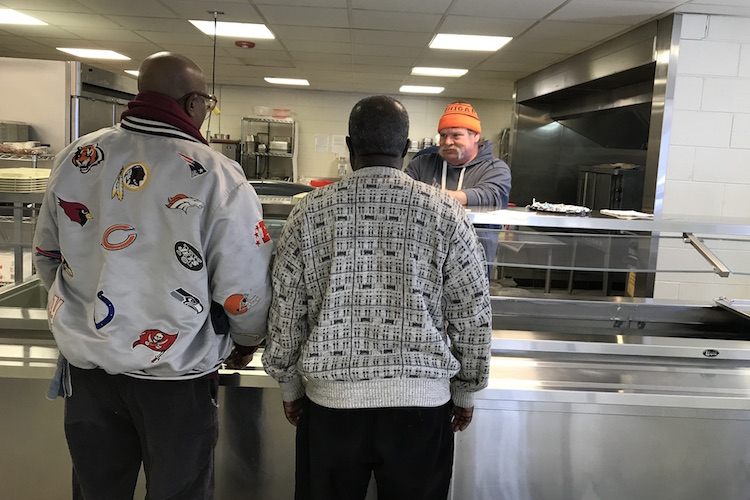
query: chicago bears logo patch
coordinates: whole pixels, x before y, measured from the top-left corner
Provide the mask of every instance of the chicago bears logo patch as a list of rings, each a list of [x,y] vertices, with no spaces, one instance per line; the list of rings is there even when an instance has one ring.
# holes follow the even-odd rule
[[[125,224],[116,224],[109,227],[104,233],[102,239],[102,245],[105,249],[114,251],[115,250],[120,250],[125,248],[132,244],[137,239],[137,234],[132,232],[136,230],[132,226]],[[116,238],[117,237],[111,236],[117,231],[125,231],[130,232],[123,239],[122,235]]]
[[[186,162],[190,169],[191,179],[204,174],[207,170],[198,162],[190,157],[183,154],[179,153],[182,159]]]
[[[137,345],[142,345],[158,353],[151,362],[153,363],[158,362],[160,358],[174,343],[180,333],[169,334],[157,329],[149,329],[144,331],[140,334],[139,339],[134,342],[132,346],[133,350]]]
[[[174,247],[175,254],[180,264],[190,270],[195,271],[202,269],[203,265],[203,260],[198,250],[187,242],[182,241],[178,241]]]
[[[101,163],[104,159],[104,153],[98,144],[90,144],[78,147],[71,160],[74,166],[78,168],[84,174],[88,173],[91,168]]]
[[[93,218],[88,208],[84,204],[77,202],[68,202],[58,197],[58,202],[61,207],[70,220],[84,226],[87,222]]]
[[[203,202],[195,198],[186,195],[181,193],[169,198],[168,199],[168,203],[166,205],[167,208],[174,209],[180,209],[186,214],[189,208],[194,207],[198,209],[204,209],[204,205]]]
[[[136,162],[122,167],[113,185],[112,192],[112,199],[116,198],[122,202],[124,195],[124,189],[135,191],[139,190],[145,186],[149,179],[149,170],[146,164],[141,162]]]

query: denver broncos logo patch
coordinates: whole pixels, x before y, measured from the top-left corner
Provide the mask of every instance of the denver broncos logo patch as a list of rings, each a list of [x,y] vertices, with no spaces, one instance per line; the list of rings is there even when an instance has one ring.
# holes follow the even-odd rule
[[[182,159],[189,165],[191,178],[194,178],[205,173],[206,173],[206,169],[198,162],[192,158],[181,153],[179,153]]]
[[[124,194],[124,189],[135,191],[139,190],[145,186],[149,179],[149,170],[146,164],[141,162],[136,162],[123,167],[120,171],[113,185],[111,197],[122,201]]]
[[[187,195],[181,193],[169,198],[168,197],[168,202],[165,206],[171,209],[179,209],[186,213],[190,207],[194,207],[198,209],[203,209],[204,205],[202,201],[192,197],[188,197]]]
[[[88,208],[84,204],[77,202],[68,202],[58,197],[58,202],[61,207],[70,220],[84,226],[87,222],[93,218]]]
[[[96,144],[90,144],[78,147],[71,160],[74,166],[80,169],[81,173],[88,173],[91,168],[101,163],[104,159],[104,151]]]

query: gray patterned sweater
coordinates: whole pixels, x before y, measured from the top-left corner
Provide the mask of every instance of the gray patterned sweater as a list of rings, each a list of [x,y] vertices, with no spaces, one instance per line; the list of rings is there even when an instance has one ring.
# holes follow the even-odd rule
[[[272,273],[274,290],[269,318],[269,337],[262,361],[267,372],[279,382],[284,401],[294,401],[306,393],[317,404],[331,408],[364,408],[413,406],[436,407],[452,399],[457,406],[472,407],[474,394],[488,383],[491,331],[491,311],[483,251],[462,206],[438,189],[414,180],[396,168],[368,167],[355,171],[336,183],[311,192],[292,210],[280,237]]]

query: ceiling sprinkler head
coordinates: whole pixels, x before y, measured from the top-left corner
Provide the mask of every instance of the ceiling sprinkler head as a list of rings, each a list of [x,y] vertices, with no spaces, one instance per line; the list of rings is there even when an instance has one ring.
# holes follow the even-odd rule
[[[237,47],[244,48],[253,48],[255,47],[255,43],[251,41],[247,41],[241,40],[240,41],[236,41],[235,44]]]

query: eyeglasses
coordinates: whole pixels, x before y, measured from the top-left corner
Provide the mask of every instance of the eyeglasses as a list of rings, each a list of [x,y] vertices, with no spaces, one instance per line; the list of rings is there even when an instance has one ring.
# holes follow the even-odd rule
[[[214,110],[218,102],[218,98],[214,95],[210,95],[203,92],[197,91],[192,91],[177,99],[178,103],[185,101],[185,102],[190,98],[195,95],[202,97],[206,100],[206,106],[207,114]]]

